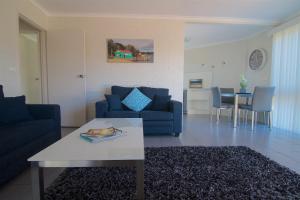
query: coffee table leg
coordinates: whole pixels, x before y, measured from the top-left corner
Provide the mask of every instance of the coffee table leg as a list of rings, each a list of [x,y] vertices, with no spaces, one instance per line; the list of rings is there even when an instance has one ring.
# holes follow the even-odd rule
[[[32,162],[31,167],[32,186],[32,190],[33,200],[43,200],[44,196],[44,183],[43,168],[39,167],[37,162]]]
[[[136,181],[136,185],[137,199],[139,200],[143,200],[144,198],[144,161],[137,161],[136,165],[137,171]]]

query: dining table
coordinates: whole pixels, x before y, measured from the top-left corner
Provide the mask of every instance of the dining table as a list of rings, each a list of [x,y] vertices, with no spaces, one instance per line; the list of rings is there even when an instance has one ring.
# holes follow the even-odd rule
[[[221,96],[224,97],[234,97],[234,115],[233,119],[234,117],[233,127],[236,128],[237,126],[238,116],[239,102],[239,98],[246,98],[246,104],[250,103],[249,102],[249,98],[253,97],[251,92],[238,92],[236,93],[221,93]]]

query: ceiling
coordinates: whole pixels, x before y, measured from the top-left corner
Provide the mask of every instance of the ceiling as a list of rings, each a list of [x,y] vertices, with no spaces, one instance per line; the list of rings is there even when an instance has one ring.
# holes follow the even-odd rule
[[[194,48],[229,41],[238,40],[249,37],[257,33],[267,29],[284,21],[290,17],[300,14],[300,0],[30,0],[37,6],[43,10],[48,16],[97,16],[120,17],[153,18],[161,18],[183,20],[188,23],[186,27],[186,38],[190,41],[186,42],[186,48]]]

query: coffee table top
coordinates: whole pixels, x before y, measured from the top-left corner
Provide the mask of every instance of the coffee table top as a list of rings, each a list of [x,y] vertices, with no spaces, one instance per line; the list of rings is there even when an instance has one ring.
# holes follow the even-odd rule
[[[100,119],[94,119],[55,143],[28,159],[28,161],[45,162],[52,162],[69,161],[73,162],[80,161],[107,161],[140,160],[144,160],[144,151],[143,128],[143,123],[141,118],[102,118]],[[124,134],[121,136],[112,140],[105,141],[98,143],[90,143],[80,138],[80,133],[86,132],[90,129],[97,128],[107,128],[112,126],[122,130]]]

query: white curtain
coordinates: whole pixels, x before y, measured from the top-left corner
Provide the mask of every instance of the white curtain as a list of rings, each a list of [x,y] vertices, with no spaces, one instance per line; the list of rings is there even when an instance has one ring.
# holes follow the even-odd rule
[[[274,101],[273,123],[274,127],[280,128],[295,132],[300,134],[300,24],[294,25],[276,33],[274,33],[273,38],[272,70],[272,83],[276,88],[276,93]]]

